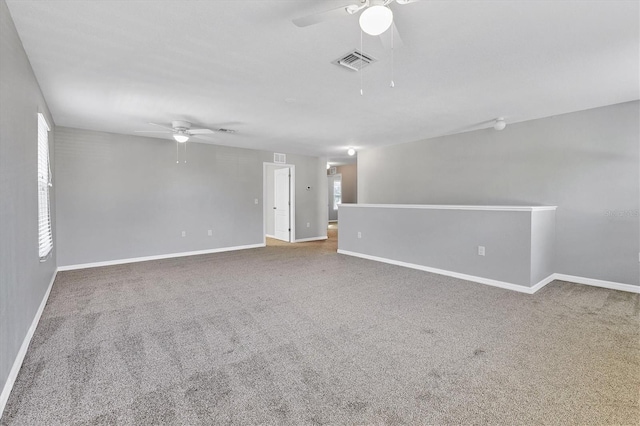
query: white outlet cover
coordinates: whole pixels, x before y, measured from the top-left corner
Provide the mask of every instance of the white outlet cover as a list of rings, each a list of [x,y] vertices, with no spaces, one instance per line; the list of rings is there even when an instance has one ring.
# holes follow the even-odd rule
[[[358,232],[357,235],[358,238],[361,238],[362,236],[361,232]]]
[[[186,237],[186,231],[182,231],[182,237]]]
[[[485,256],[485,247],[483,246],[478,246],[478,255],[483,256]]]
[[[212,230],[208,230],[208,236],[212,236]]]
[[[256,197],[254,200],[254,204],[256,204],[256,206],[259,202],[259,201]]]

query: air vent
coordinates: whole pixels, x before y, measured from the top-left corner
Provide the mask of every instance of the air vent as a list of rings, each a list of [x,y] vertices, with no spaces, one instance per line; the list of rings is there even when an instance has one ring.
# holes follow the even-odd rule
[[[336,60],[332,62],[337,65],[348,69],[354,71],[358,71],[363,68],[377,61],[378,60],[367,54],[362,53],[357,50],[353,50]]]
[[[274,153],[274,163],[279,163],[283,164],[286,163],[286,154],[278,153]]]

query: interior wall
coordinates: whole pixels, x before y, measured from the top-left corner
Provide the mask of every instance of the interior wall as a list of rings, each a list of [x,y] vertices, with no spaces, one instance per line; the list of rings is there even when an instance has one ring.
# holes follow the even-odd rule
[[[357,194],[357,163],[347,165],[337,166],[336,171],[342,175],[342,203],[358,203]]]
[[[54,124],[5,2],[1,0],[0,6],[0,237],[0,389],[4,389],[11,369],[55,272],[57,237],[54,230],[53,240],[54,244],[52,253],[46,261],[39,262],[38,241],[37,147],[37,113],[44,113],[50,126],[54,130]],[[51,192],[52,224],[55,230],[55,193]],[[49,135],[50,153],[54,151],[55,134],[52,130]],[[54,187],[58,184],[54,173],[53,181]]]
[[[188,143],[187,163],[176,163],[175,143],[168,140],[59,127],[57,131],[56,156],[58,234],[59,238],[58,253],[59,265],[64,266],[203,250],[263,244],[263,163],[273,161],[273,154],[268,152],[198,143]],[[296,166],[296,238],[326,236],[326,228],[318,225],[324,218],[317,197],[319,175],[324,176],[324,158],[287,155],[287,162]],[[314,190],[305,190],[310,185]]]
[[[640,286],[638,257],[640,252],[639,229],[639,200],[640,102],[631,102],[509,125],[502,132],[489,129],[360,151],[358,155],[358,195],[360,203],[518,205],[556,205],[556,247],[555,272],[565,274]]]

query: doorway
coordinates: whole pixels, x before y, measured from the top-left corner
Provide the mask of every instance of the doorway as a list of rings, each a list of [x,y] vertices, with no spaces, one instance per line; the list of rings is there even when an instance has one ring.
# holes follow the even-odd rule
[[[263,232],[265,246],[267,237],[286,242],[291,242],[295,241],[295,166],[289,164],[263,163]]]

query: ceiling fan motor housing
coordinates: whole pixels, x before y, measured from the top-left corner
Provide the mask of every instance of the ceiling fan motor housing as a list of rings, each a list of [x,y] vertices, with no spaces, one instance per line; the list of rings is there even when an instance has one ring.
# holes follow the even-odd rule
[[[184,131],[190,129],[191,125],[191,123],[187,121],[183,121],[177,120],[176,121],[172,121],[172,125],[173,129],[178,131],[182,130]]]

